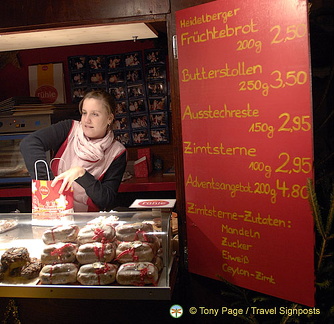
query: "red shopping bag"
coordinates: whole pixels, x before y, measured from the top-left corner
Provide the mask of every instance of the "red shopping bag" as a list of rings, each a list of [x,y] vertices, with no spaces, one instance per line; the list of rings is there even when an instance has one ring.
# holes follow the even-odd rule
[[[34,224],[38,223],[44,225],[44,224],[48,225],[54,223],[51,221],[67,220],[71,220],[66,216],[74,212],[73,207],[74,206],[73,189],[68,190],[60,194],[58,192],[62,183],[62,181],[57,182],[56,186],[52,187],[51,184],[49,168],[47,164],[44,160],[39,160],[35,162],[35,173],[36,179],[32,181],[32,220]],[[48,176],[48,180],[38,180],[37,169],[36,165],[41,162],[44,163],[46,167]]]

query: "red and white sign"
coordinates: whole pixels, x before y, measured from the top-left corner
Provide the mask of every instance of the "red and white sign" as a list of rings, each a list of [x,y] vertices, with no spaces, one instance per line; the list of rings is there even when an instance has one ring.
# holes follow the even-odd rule
[[[219,280],[220,276],[236,285],[306,305],[314,307],[314,244],[313,221],[308,201],[307,178],[313,178],[313,150],[309,50],[307,12],[307,1],[293,0],[262,0],[257,2],[224,0],[216,1],[179,11],[176,15],[184,166],[189,267],[191,272]]]
[[[29,80],[30,96],[35,97],[39,97],[42,103],[48,104],[65,103],[65,90],[63,70],[63,63],[51,63],[49,64],[42,64],[29,66]]]
[[[175,205],[176,200],[174,199],[136,199],[130,207],[131,208],[173,208]]]

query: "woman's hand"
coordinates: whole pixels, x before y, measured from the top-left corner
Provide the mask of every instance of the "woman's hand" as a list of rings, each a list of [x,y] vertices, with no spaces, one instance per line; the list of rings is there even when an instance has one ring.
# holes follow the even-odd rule
[[[85,173],[85,169],[79,166],[75,166],[77,167],[73,167],[66,171],[55,177],[51,184],[53,188],[59,180],[63,180],[63,182],[59,190],[59,194],[61,194],[65,191],[69,190],[76,179],[84,175]]]

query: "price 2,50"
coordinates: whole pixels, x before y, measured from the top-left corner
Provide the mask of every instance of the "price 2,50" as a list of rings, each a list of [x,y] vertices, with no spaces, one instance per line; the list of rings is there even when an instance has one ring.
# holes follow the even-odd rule
[[[271,42],[271,44],[278,44],[284,42],[290,41],[299,38],[301,38],[307,35],[307,28],[306,24],[299,24],[297,25],[290,25],[286,27],[286,29],[282,28],[278,25],[273,26],[270,30],[270,32],[275,32],[275,34]]]

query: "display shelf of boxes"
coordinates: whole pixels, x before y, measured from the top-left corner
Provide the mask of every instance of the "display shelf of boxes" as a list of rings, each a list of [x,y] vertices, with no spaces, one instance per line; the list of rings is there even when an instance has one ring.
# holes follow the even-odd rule
[[[116,102],[115,122],[113,127],[116,139],[126,146],[135,146],[170,143],[168,112],[168,90],[166,64],[166,52],[161,49],[148,49],[143,51],[137,51],[119,54],[94,56],[73,56],[68,58],[69,64],[72,101],[77,102],[81,100],[85,93],[92,90],[102,89],[112,94]]]

